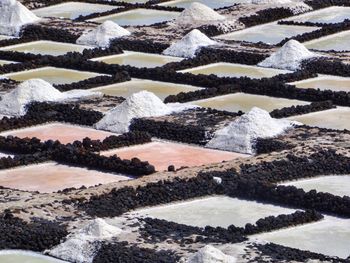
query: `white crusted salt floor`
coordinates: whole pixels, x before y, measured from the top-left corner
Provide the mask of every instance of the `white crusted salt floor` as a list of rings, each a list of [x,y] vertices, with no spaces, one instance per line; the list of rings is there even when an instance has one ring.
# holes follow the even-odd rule
[[[289,214],[295,212],[295,210],[278,206],[239,199],[222,196],[218,196],[214,197],[211,197],[182,202],[161,206],[138,210],[132,213],[137,215],[153,217],[182,224],[203,227],[207,226],[207,225],[215,227],[216,226],[227,227],[232,224],[239,227],[243,227],[248,223],[255,223],[258,219],[272,215]]]
[[[335,109],[333,109],[317,112],[296,116],[288,118],[288,119],[297,121],[310,126],[315,126],[323,128],[336,129],[342,130],[345,129],[350,130],[350,108],[342,107],[338,107]]]
[[[84,16],[93,13],[105,12],[110,10],[120,8],[117,6],[106,5],[100,4],[96,4],[80,2],[68,2],[59,4],[33,10],[31,11],[35,14],[40,17],[62,17],[67,18],[74,19],[82,15]]]
[[[298,88],[307,88],[324,90],[341,91],[350,92],[350,78],[326,75],[319,75],[318,77],[290,83],[288,84],[294,85]]]
[[[101,74],[90,72],[73,70],[69,69],[50,67],[44,67],[36,69],[5,74],[1,77],[7,77],[14,80],[19,81],[23,81],[35,78],[39,78],[44,80],[52,84],[68,84],[90,78],[98,76],[104,74]]]
[[[349,47],[350,38],[350,31],[346,31],[339,33],[330,35],[317,39],[306,42],[304,44],[308,49],[312,49],[324,51],[332,50],[339,51],[350,51],[350,45]]]
[[[128,97],[134,93],[144,90],[146,90],[153,93],[163,100],[170,95],[175,95],[181,92],[185,92],[194,91],[200,89],[200,88],[188,85],[178,84],[166,82],[153,81],[149,80],[136,79],[132,79],[131,81],[95,88],[90,90],[102,92],[107,95],[116,96]]]
[[[316,190],[319,192],[323,192],[330,193],[334,195],[343,196],[345,195],[350,197],[350,175],[335,175],[333,176],[325,176],[313,178],[303,179],[284,183],[281,185],[292,185],[298,188],[302,188],[303,190],[307,192],[311,190]]]
[[[248,0],[177,0],[173,1],[169,1],[159,4],[161,6],[169,6],[183,8],[188,8],[192,3],[197,2],[201,3],[213,9],[224,7],[231,6],[235,4],[242,3],[246,3],[250,1]]]
[[[221,39],[241,41],[254,42],[252,43],[263,42],[269,44],[276,44],[280,42],[286,38],[289,38],[301,34],[314,31],[320,28],[316,27],[301,26],[287,25],[278,25],[276,22],[252,27],[250,28],[223,35],[218,36],[215,38]]]
[[[289,228],[277,231],[256,235],[252,238],[254,239],[263,240],[294,248],[325,254],[331,256],[337,256],[341,258],[347,258],[350,254],[349,246],[350,232],[350,219],[343,219],[327,216],[326,215],[324,220],[317,222]]]
[[[164,65],[171,62],[178,62],[182,60],[182,58],[161,55],[144,53],[140,52],[124,51],[124,54],[114,55],[96,58],[91,61],[101,61],[110,64],[128,65],[141,68],[142,67],[152,68]]]
[[[0,50],[9,51],[14,51],[26,53],[46,55],[51,55],[56,56],[63,55],[69,52],[77,52],[82,53],[84,49],[92,49],[93,47],[88,46],[57,42],[52,41],[40,40],[41,41],[37,41],[8,46],[1,48],[0,49]]]
[[[241,93],[236,93],[200,100],[191,102],[191,104],[196,105],[203,107],[208,107],[220,110],[224,110],[234,112],[240,111],[247,112],[254,107],[258,107],[267,111],[271,111],[275,109],[279,109],[284,107],[288,107],[294,105],[306,105],[310,103],[308,102],[298,100],[294,100],[282,98],[278,98],[260,95],[256,95]]]
[[[52,257],[46,256],[43,255],[35,252],[20,250],[0,250],[0,262],[3,263],[66,263],[64,262],[69,263],[68,262],[56,259]]]
[[[138,8],[133,10],[106,16],[93,19],[89,20],[92,21],[102,23],[106,21],[106,20],[110,20],[116,23],[121,26],[125,26],[129,25],[133,26],[140,25],[150,25],[156,23],[173,20],[181,13],[175,12],[159,10],[154,10]]]
[[[206,65],[180,71],[179,72],[196,74],[203,74],[207,75],[214,74],[220,77],[241,77],[245,76],[247,77],[260,79],[261,78],[268,78],[276,76],[276,75],[289,73],[291,71],[285,70],[273,69],[254,66],[250,66],[241,64],[227,63],[214,63],[212,64]]]

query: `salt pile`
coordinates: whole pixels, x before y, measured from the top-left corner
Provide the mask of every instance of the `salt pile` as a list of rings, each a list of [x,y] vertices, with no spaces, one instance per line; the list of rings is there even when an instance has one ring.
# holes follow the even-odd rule
[[[2,96],[0,103],[0,114],[6,115],[17,116],[25,115],[26,111],[26,105],[32,102],[56,101],[71,100],[79,99],[83,97],[91,97],[102,96],[102,94],[98,92],[94,92],[82,90],[74,90],[67,92],[61,92],[55,88],[49,83],[41,79],[32,79],[23,82],[17,86],[17,88],[6,94]]]
[[[309,51],[304,45],[295,40],[290,40],[284,44],[281,48],[263,61],[258,64],[258,66],[275,68],[282,69],[291,70],[295,70],[299,69],[302,61],[308,59],[318,56],[318,55],[314,53]]]
[[[267,111],[254,107],[247,113],[241,116],[232,122],[227,126],[217,131],[212,139],[207,143],[206,147],[249,154],[254,154],[254,143],[257,138],[270,138],[281,134],[298,123],[293,121],[276,119],[272,118]]]
[[[221,251],[210,245],[206,245],[205,247],[201,249],[190,257],[187,261],[186,263],[234,263],[236,262],[236,258],[225,254]]]
[[[179,41],[174,43],[169,47],[163,51],[163,54],[166,55],[181,57],[187,57],[189,58],[194,57],[196,52],[199,48],[211,45],[217,44],[218,43],[214,41],[209,38],[198,30],[194,29],[180,40]]]
[[[107,223],[102,219],[99,218],[92,221],[80,230],[75,234],[70,235],[66,241],[58,245],[52,249],[47,252],[52,256],[63,259],[70,262],[87,263],[92,262],[95,253],[98,248],[94,242],[95,241],[109,239],[118,235],[122,233],[121,229],[115,226],[113,226]]]
[[[24,6],[16,0],[0,0],[0,34],[17,36],[19,33],[23,25],[36,22],[40,20],[40,19]]]
[[[225,20],[225,17],[219,14],[209,7],[203,4],[196,2],[194,2],[187,8],[183,11],[175,21],[178,24],[190,24],[192,25],[196,23],[208,22],[212,21]]]
[[[117,24],[111,21],[105,21],[104,23],[100,25],[95,29],[91,31],[86,32],[77,39],[76,43],[78,44],[94,46],[101,47],[108,47],[112,39],[117,38],[124,36],[130,35],[131,33],[127,30],[121,27]]]
[[[161,116],[169,114],[173,112],[181,111],[186,109],[193,108],[193,106],[184,106],[180,104],[164,104],[157,96],[150,92],[146,91],[142,91],[133,94],[119,105],[107,112],[105,116],[101,120],[95,124],[95,128],[103,130],[106,130],[118,133],[123,133],[128,131],[130,123],[133,118],[151,117]]]

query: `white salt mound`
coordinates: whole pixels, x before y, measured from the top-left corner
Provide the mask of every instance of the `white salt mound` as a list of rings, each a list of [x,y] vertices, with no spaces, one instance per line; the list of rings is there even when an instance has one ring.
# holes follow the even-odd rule
[[[175,21],[178,24],[190,24],[214,21],[223,20],[225,20],[225,17],[219,14],[209,7],[201,3],[195,2],[183,11],[181,13],[179,16]]]
[[[209,38],[198,30],[194,29],[180,40],[179,41],[174,43],[169,47],[163,51],[163,54],[166,55],[181,57],[187,57],[189,58],[194,57],[196,52],[199,48],[211,45],[217,44],[218,43],[214,41]]]
[[[130,35],[131,33],[127,30],[115,23],[111,21],[105,21],[104,23],[100,25],[95,29],[84,33],[77,39],[76,43],[78,44],[94,46],[101,47],[108,47],[112,39],[117,38],[124,36]]]
[[[225,254],[221,251],[210,245],[206,245],[205,247],[201,249],[190,257],[187,261],[186,263],[234,263],[236,262],[236,258]]]
[[[15,0],[0,0],[0,34],[17,36],[19,34],[20,30],[23,25],[36,22],[40,20],[40,19],[24,6],[19,2]]]
[[[101,93],[82,90],[74,90],[67,92],[61,92],[55,88],[49,83],[41,79],[31,79],[26,81],[25,81],[18,85],[17,88],[6,94],[2,96],[0,103],[0,114],[8,115],[20,116],[26,114],[26,105],[34,101],[38,102],[72,100],[79,99],[83,97],[90,97],[101,96]]]
[[[290,40],[284,44],[281,48],[263,61],[258,64],[258,66],[274,68],[290,70],[295,70],[299,69],[302,61],[308,59],[318,56],[318,55],[314,53],[309,51],[304,45],[295,40]]]
[[[132,119],[135,118],[152,117],[161,116],[191,108],[194,106],[189,106],[178,104],[164,104],[157,96],[150,92],[146,91],[142,91],[133,94],[120,104],[106,113],[106,114],[100,121],[95,124],[95,128],[103,130],[106,130],[118,133],[123,133],[128,131]]]
[[[70,236],[65,242],[58,245],[52,249],[48,251],[50,255],[70,262],[87,263],[92,262],[96,251],[98,249],[94,243],[94,241],[98,240],[109,239],[120,234],[123,231],[119,228],[106,223],[103,219],[98,218],[92,221],[87,225],[81,229],[75,234],[70,235]]]
[[[254,154],[254,143],[257,138],[270,138],[281,134],[298,123],[293,121],[276,119],[272,118],[267,111],[254,107],[247,113],[236,119],[227,126],[217,131],[212,139],[207,143],[206,147],[249,154]]]

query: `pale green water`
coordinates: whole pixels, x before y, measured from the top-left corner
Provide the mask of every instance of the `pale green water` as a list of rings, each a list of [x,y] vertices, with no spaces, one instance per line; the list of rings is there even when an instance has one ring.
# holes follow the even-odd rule
[[[345,32],[338,34],[331,35],[324,38],[322,38],[308,42],[305,43],[305,46],[310,49],[322,50],[325,51],[329,50],[342,51],[349,51],[350,49],[350,44],[349,46],[350,40],[350,31],[345,31]]]
[[[299,88],[306,88],[315,89],[326,90],[341,91],[350,92],[350,78],[331,76],[320,76],[318,77],[293,83],[290,84],[294,85]]]
[[[295,18],[290,18],[289,20],[304,22],[325,23],[338,23],[350,18],[350,7],[345,7],[335,6],[333,7],[325,8],[325,9],[301,15]]]

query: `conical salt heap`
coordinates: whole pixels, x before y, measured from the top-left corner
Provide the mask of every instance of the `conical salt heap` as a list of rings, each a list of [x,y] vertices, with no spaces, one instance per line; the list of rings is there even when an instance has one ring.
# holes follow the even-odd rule
[[[236,258],[232,256],[224,254],[223,252],[216,248],[210,245],[207,245],[195,253],[191,256],[189,258],[186,263],[234,263],[236,262]]]

